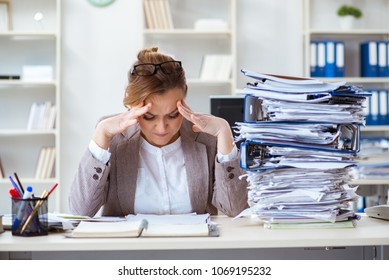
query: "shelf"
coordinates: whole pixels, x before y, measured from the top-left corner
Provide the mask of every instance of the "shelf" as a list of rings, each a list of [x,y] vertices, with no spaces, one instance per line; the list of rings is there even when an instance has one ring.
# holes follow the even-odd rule
[[[52,39],[56,39],[57,35],[56,33],[52,32],[32,32],[12,31],[8,31],[6,32],[0,32],[0,38],[10,38],[16,40],[30,40],[41,39],[39,40],[45,39],[43,40]]]
[[[376,77],[372,78],[358,77],[337,77],[333,78],[317,77],[313,77],[316,79],[321,80],[327,82],[333,82],[344,81],[350,83],[389,83],[389,77]]]
[[[193,78],[195,79],[188,79],[187,82],[188,84],[197,85],[211,86],[214,85],[230,85],[232,82],[232,80],[220,81],[209,81],[197,79]]]
[[[360,35],[364,35],[368,36],[377,35],[389,35],[389,31],[386,29],[355,29],[351,30],[331,29],[312,29],[307,31],[308,34],[315,35],[340,35],[344,36],[351,35],[349,36]]]
[[[57,135],[57,130],[54,129],[50,130],[38,130],[16,129],[0,129],[0,137],[3,136],[26,136],[45,135]]]
[[[14,80],[9,80],[3,79],[5,80],[0,80],[0,87],[52,87],[56,86],[57,81],[34,81]]]
[[[57,183],[56,179],[54,178],[44,179],[26,178],[20,178],[20,181],[27,185],[28,184],[53,184]],[[1,178],[0,180],[0,184],[11,184],[10,180],[7,178]]]
[[[311,43],[313,41],[338,41],[341,47],[343,43],[343,50],[339,49],[340,53],[345,56],[339,60],[347,77],[331,78],[324,79],[327,81],[337,81],[341,80],[353,83],[372,84],[389,83],[389,77],[379,78],[369,78],[359,77],[361,71],[360,46],[362,42],[373,40],[376,41],[387,41],[389,38],[389,31],[388,22],[389,14],[388,10],[389,4],[389,0],[376,1],[375,5],[370,5],[367,0],[359,1],[355,1],[354,5],[361,8],[364,12],[364,16],[360,21],[355,23],[354,27],[348,29],[342,28],[339,24],[339,17],[335,14],[340,5],[337,1],[303,0],[303,33],[304,49],[303,47],[304,65],[303,69],[305,77],[310,77],[311,73],[311,66],[319,64],[319,60],[311,64],[311,55],[316,56],[310,51],[317,51]],[[320,48],[320,70],[325,67],[326,53]],[[332,60],[332,56],[328,59]]]
[[[385,178],[383,179],[355,179],[350,182],[354,185],[389,185],[389,178]]]
[[[60,137],[61,83],[61,12],[62,0],[32,0],[28,1],[14,0],[8,0],[11,6],[10,15],[12,22],[12,30],[6,31],[0,31],[0,74],[18,76],[22,79],[0,79],[0,157],[6,178],[0,178],[0,213],[5,211],[9,201],[8,189],[11,185],[8,176],[13,172],[17,172],[23,185],[31,185],[38,190],[49,189],[53,184],[61,182],[60,151],[61,141]],[[23,65],[51,66],[52,76],[47,79],[43,78],[34,80],[31,74],[31,80],[23,80]],[[56,114],[54,127],[50,122],[51,129],[27,129],[29,123],[36,119],[40,121],[46,118],[51,106],[55,106]],[[45,163],[50,161],[50,169],[40,179],[35,178],[38,160],[43,148],[50,148],[50,153],[46,153]],[[56,191],[55,198],[50,205],[51,211],[60,211],[61,205],[60,192]],[[36,22],[33,15],[39,11],[44,14],[44,22]],[[31,110],[33,104],[46,104],[51,104],[42,110]],[[34,111],[40,113],[33,115]],[[54,120],[51,115],[50,121]]]
[[[389,125],[370,125],[372,126],[361,127],[361,131],[370,132],[376,132],[385,131],[389,131]]]
[[[185,35],[189,36],[200,35],[225,35],[229,36],[233,33],[232,32],[231,30],[205,30],[185,29],[169,29],[171,30],[163,29],[159,29],[161,30],[155,29],[148,29],[144,30],[144,35],[165,35],[163,36],[169,35],[173,35],[171,36],[178,35]]]

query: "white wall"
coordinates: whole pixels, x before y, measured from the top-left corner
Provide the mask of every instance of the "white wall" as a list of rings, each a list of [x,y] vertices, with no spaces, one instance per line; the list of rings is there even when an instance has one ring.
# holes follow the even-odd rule
[[[117,112],[124,110],[122,103],[127,72],[141,46],[141,37],[142,17],[140,0],[117,0],[110,6],[103,8],[94,7],[86,0],[63,0],[62,5],[62,68],[61,161],[61,176],[60,189],[62,198],[61,203],[61,211],[68,212],[67,196],[69,187],[71,183],[79,161],[89,142],[95,123],[100,116]],[[237,0],[238,4],[237,26],[238,52],[238,67],[262,72],[292,75],[302,75],[302,59],[301,8],[300,0]],[[242,75],[238,75],[238,87],[243,87],[247,80]]]

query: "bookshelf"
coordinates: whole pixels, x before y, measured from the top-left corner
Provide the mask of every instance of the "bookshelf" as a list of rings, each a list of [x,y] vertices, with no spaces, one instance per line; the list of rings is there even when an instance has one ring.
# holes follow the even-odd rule
[[[235,93],[237,75],[236,54],[236,0],[218,0],[214,1],[198,0],[143,0],[144,23],[143,36],[143,47],[158,46],[161,52],[171,54],[181,60],[186,72],[188,87],[188,94],[187,101],[194,111],[210,113],[209,95],[230,95]],[[231,69],[229,74],[223,75],[216,79],[201,79],[203,71],[204,61],[211,55],[229,56],[222,64]],[[150,4],[160,8],[161,2],[169,9],[150,9]],[[212,63],[207,63],[213,65],[210,69],[219,69]],[[149,22],[166,22],[158,25]],[[167,22],[157,18],[168,19]],[[150,20],[153,16],[158,20]]]
[[[361,73],[360,43],[372,40],[377,41],[389,41],[389,0],[350,0],[341,2],[334,0],[321,1],[319,0],[302,0],[303,16],[303,43],[304,41],[303,54],[304,59],[303,66],[304,76],[311,77],[311,70],[312,60],[310,46],[311,41],[340,41],[344,43],[344,77],[314,77],[328,82],[345,81],[348,83],[360,86],[366,90],[389,90],[389,77],[363,77]],[[387,196],[389,184],[389,175],[385,178],[366,178],[353,180],[352,184],[360,186],[359,191],[360,195],[365,196],[377,196],[376,201],[381,204],[387,203]],[[363,14],[362,18],[355,20],[353,28],[342,29],[337,12],[337,11],[341,5],[350,5],[355,6],[361,9]],[[373,125],[369,124],[365,127],[361,127],[361,137],[380,137],[389,138],[389,125]]]
[[[60,77],[61,61],[60,57],[61,35],[61,0],[33,0],[29,1],[17,0],[9,0],[9,19],[10,23],[7,29],[0,30],[0,81],[0,158],[5,177],[0,179],[0,213],[11,213],[11,201],[7,190],[12,186],[8,177],[17,173],[23,186],[33,185],[35,195],[39,196],[45,189],[49,189],[56,183],[60,182],[60,166],[59,162],[60,146]],[[56,112],[53,127],[39,127],[32,129],[28,129],[31,108],[34,103],[45,103],[46,101],[55,106]],[[45,172],[43,178],[36,177],[37,164],[42,147],[55,147],[55,152],[51,154],[49,161],[53,162],[53,170]],[[49,211],[59,211],[60,203],[59,190],[52,195],[49,204]],[[33,72],[27,73],[25,65],[34,68]],[[49,77],[42,69],[50,70]],[[7,76],[14,76],[14,79],[7,79]]]

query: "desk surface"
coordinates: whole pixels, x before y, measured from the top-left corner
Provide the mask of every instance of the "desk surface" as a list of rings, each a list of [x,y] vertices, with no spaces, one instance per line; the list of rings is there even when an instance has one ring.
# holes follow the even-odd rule
[[[258,218],[243,218],[235,220],[222,216],[211,218],[219,225],[220,237],[176,238],[152,238],[148,237],[134,238],[90,238],[78,239],[66,238],[63,233],[51,233],[47,236],[35,237],[24,237],[12,236],[10,231],[0,234],[0,252],[25,251],[85,251],[130,250],[157,250],[224,249],[265,248],[285,248],[351,246],[389,245],[389,221],[386,221],[365,217],[358,221],[356,228],[344,229],[310,229],[276,230],[265,229]]]

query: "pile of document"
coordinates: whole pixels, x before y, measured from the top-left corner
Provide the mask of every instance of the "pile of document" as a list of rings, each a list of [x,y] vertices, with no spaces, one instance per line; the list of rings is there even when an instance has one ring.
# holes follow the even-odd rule
[[[248,83],[246,88],[238,92],[245,95],[244,123],[237,123],[235,129],[238,135],[236,141],[243,141],[241,145],[241,168],[246,170],[249,187],[248,201],[250,206],[249,213],[260,217],[267,228],[320,227],[355,227],[355,220],[359,218],[349,206],[350,202],[357,200],[356,187],[349,185],[353,175],[352,170],[356,163],[355,158],[360,148],[360,125],[365,124],[364,101],[370,94],[355,86],[344,83],[325,83],[319,80],[260,74],[245,70],[241,70],[245,75],[254,79],[255,83]]]
[[[377,137],[379,138],[365,138],[361,140],[361,151],[358,155],[357,159],[358,163],[356,170],[356,178],[363,179],[385,179],[389,178],[389,139],[385,138]]]

